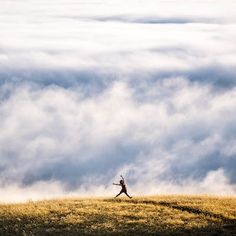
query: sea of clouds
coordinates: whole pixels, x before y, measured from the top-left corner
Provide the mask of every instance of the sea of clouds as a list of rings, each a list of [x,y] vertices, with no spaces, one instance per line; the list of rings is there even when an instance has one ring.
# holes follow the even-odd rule
[[[114,196],[119,190],[111,183],[119,180],[119,175],[124,174],[131,195],[184,193],[193,194],[201,194],[232,195],[236,194],[236,27],[236,2],[232,0],[174,0],[170,1],[154,0],[0,0],[0,201],[20,201],[69,196]]]

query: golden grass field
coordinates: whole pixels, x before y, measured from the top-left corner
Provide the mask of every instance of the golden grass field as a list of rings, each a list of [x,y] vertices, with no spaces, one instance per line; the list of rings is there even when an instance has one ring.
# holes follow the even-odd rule
[[[110,199],[112,198],[76,199],[70,199],[30,202],[23,204],[0,204],[0,235],[38,235],[42,236],[47,235],[145,235],[214,235],[236,235],[236,197],[220,197],[198,196],[155,196],[134,198],[130,200],[126,198]]]

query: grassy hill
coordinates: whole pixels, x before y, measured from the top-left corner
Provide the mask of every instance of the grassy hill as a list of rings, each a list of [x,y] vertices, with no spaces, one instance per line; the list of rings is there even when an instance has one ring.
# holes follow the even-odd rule
[[[38,235],[42,236],[47,235],[144,235],[212,235],[236,235],[236,198],[197,196],[149,196],[151,197],[135,198],[130,200],[125,198],[115,199],[72,199],[31,202],[24,204],[0,204],[0,235]]]

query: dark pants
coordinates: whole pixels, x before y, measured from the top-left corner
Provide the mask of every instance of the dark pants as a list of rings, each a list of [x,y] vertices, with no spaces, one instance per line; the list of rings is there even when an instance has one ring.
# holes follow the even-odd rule
[[[130,198],[132,197],[130,196],[129,196],[126,189],[121,189],[120,193],[115,196],[117,197],[123,193],[124,193]]]

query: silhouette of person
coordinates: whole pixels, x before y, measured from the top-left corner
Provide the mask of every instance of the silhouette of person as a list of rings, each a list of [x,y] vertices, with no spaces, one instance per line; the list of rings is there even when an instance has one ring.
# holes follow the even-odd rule
[[[133,198],[130,196],[129,195],[127,192],[127,190],[124,179],[122,175],[119,176],[123,179],[121,179],[119,184],[113,183],[113,185],[116,185],[121,186],[122,190],[121,188],[120,194],[119,192],[115,197],[115,198],[122,194],[123,193],[125,193],[129,198]]]

